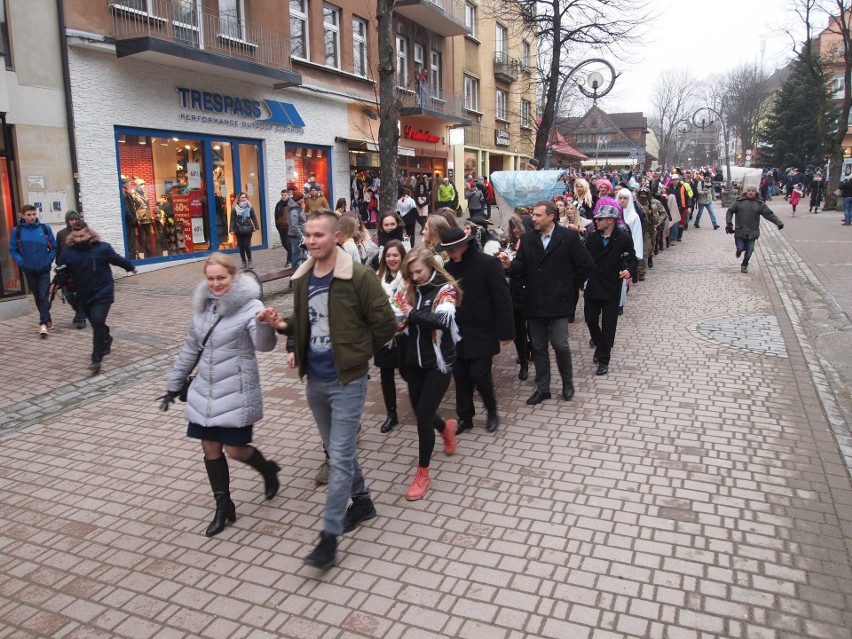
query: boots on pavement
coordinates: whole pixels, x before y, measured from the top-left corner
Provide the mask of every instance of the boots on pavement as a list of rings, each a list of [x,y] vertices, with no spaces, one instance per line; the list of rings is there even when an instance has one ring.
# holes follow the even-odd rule
[[[230,497],[229,486],[229,471],[226,457],[223,455],[211,460],[205,458],[205,465],[212,490],[216,503],[216,509],[214,517],[206,531],[206,536],[210,537],[218,534],[224,530],[227,521],[234,523],[236,519],[235,506]]]

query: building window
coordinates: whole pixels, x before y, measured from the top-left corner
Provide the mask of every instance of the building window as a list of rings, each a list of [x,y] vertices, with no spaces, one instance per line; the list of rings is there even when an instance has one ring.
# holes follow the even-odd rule
[[[340,68],[340,9],[332,5],[325,3],[323,6],[323,25],[324,33],[325,63],[327,67]]]
[[[290,37],[291,55],[297,58],[308,59],[309,55],[308,18],[308,0],[290,0]]]
[[[135,11],[148,14],[153,15],[152,6],[153,0],[114,0],[113,4]]]
[[[845,87],[844,74],[836,74],[833,84],[834,98],[837,99],[842,99],[843,97]]]
[[[496,89],[496,118],[500,120],[507,121],[508,109],[508,95],[506,91],[501,89]]]
[[[531,47],[528,41],[524,40],[521,44],[521,61],[520,61],[522,69],[527,71],[532,68],[531,53]]]
[[[396,36],[396,65],[397,85],[402,88],[408,88],[408,42],[406,38],[402,36]]]
[[[532,128],[531,105],[531,101],[522,98],[521,103],[520,126],[523,128]]]
[[[219,11],[220,35],[242,41],[245,41],[245,13],[244,0],[219,0]],[[192,13],[194,3],[182,2],[175,5],[176,13]],[[189,24],[196,24],[196,20],[187,21]]]
[[[470,76],[466,75],[464,77],[464,105],[466,110],[479,112],[479,80]]]
[[[431,53],[430,76],[431,82],[431,94],[433,98],[441,99],[441,88],[442,84],[441,79],[441,53],[433,50]]]
[[[465,25],[470,31],[470,36],[475,38],[477,37],[476,20],[477,9],[476,5],[469,3],[465,3]]]
[[[353,58],[354,62],[353,71],[356,75],[367,77],[367,30],[368,28],[367,21],[353,16]]]
[[[495,59],[502,62],[506,62],[505,56],[507,55],[508,47],[508,32],[507,28],[497,22],[496,26],[495,41]]]

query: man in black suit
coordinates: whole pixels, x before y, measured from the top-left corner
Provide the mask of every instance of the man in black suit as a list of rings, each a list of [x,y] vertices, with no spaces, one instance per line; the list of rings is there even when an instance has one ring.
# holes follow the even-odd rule
[[[631,235],[617,227],[618,211],[612,206],[602,206],[594,217],[597,232],[587,234],[586,247],[597,267],[590,272],[585,292],[584,315],[591,337],[596,348],[594,360],[598,363],[597,375],[604,375],[608,373],[608,366],[615,337],[622,286],[622,280],[636,280],[638,263]]]
[[[548,342],[553,346],[563,386],[562,398],[569,401],[574,395],[571,354],[568,342],[569,317],[573,312],[573,301],[578,289],[595,265],[584,247],[577,232],[556,224],[558,212],[555,203],[549,200],[542,200],[534,205],[532,215],[534,230],[522,235],[516,258],[510,262],[507,254],[501,252],[499,256],[504,268],[513,276],[520,276],[525,280],[524,309],[528,319],[536,376],[536,390],[526,403],[532,406],[551,398]]]

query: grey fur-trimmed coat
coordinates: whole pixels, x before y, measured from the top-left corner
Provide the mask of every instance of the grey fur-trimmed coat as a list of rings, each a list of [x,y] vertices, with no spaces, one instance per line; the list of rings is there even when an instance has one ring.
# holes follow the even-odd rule
[[[186,375],[190,372],[201,343],[217,316],[223,317],[213,330],[199,361],[196,376],[189,389],[185,414],[187,421],[205,426],[241,427],[253,424],[263,417],[263,409],[259,374],[255,351],[267,352],[273,350],[277,341],[276,331],[268,324],[257,322],[255,316],[264,306],[259,299],[260,287],[253,278],[240,274],[229,291],[217,300],[210,295],[206,282],[201,282],[196,289],[193,298],[193,314],[187,338],[169,376],[167,387],[170,392],[178,392]]]

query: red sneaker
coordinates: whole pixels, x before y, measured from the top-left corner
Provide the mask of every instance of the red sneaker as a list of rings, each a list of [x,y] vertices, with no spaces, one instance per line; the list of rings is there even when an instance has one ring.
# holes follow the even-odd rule
[[[457,433],[457,420],[453,419],[447,419],[445,422],[445,427],[441,434],[444,444],[444,453],[449,456],[454,454],[457,446],[456,431]]]

